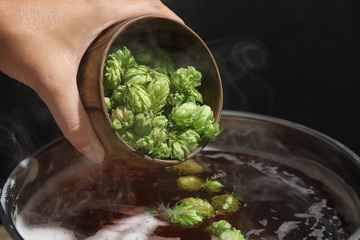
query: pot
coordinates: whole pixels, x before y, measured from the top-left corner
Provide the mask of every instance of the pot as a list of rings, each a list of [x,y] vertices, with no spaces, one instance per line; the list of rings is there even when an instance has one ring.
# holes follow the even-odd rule
[[[212,177],[222,180],[226,184],[231,183],[233,193],[243,202],[240,210],[242,218],[238,220],[242,232],[249,239],[256,239],[260,236],[266,239],[292,239],[298,232],[321,233],[323,237],[333,232],[337,235],[327,236],[332,239],[347,239],[352,240],[360,238],[360,158],[344,145],[324,134],[296,123],[261,115],[224,110],[222,114],[220,124],[224,131],[200,153],[195,160],[202,162],[207,170],[214,169]],[[32,157],[23,160],[13,171],[1,191],[1,218],[5,227],[13,239],[23,239],[22,236],[34,236],[34,229],[47,240],[53,237],[66,236],[70,239],[84,239],[90,236],[98,236],[101,240],[101,228],[111,232],[120,234],[117,239],[131,233],[113,229],[119,221],[124,223],[124,216],[134,216],[143,211],[147,199],[163,202],[172,197],[171,192],[178,194],[176,187],[168,185],[167,170],[160,174],[154,170],[144,173],[135,168],[122,168],[118,162],[107,162],[100,166],[91,163],[75,150],[65,139],[61,138],[44,147]],[[133,231],[140,233],[145,229],[156,235],[156,227],[163,227],[164,220],[160,221],[150,217],[141,223],[142,229],[133,218]],[[211,239],[193,231],[186,239]],[[271,212],[276,213],[282,222],[274,222],[275,216],[267,216]],[[105,215],[94,215],[100,208],[107,211]],[[129,185],[123,183],[134,180],[144,183]],[[161,195],[156,194],[161,186],[165,186]],[[143,225],[151,220],[153,225]],[[174,200],[168,200],[168,204],[173,204]],[[147,179],[147,173],[154,178]],[[88,229],[89,233],[84,233],[83,229]],[[200,192],[201,197],[208,193]],[[232,214],[230,220],[238,215]],[[95,220],[97,227],[93,228]],[[322,210],[315,213],[315,209]]]

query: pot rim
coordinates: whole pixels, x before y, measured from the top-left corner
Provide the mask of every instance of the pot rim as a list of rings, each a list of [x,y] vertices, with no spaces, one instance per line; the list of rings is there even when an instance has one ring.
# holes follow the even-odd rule
[[[334,139],[329,136],[311,128],[307,127],[303,125],[279,118],[255,113],[243,112],[239,111],[227,110],[222,110],[221,120],[232,118],[243,118],[250,119],[273,124],[279,125],[305,133],[322,140],[329,144],[336,149],[340,151],[350,160],[354,162],[360,166],[360,157],[342,143]],[[19,240],[24,240],[16,229],[11,217],[4,208],[4,203],[6,200],[6,196],[3,196],[8,186],[7,185],[10,178],[8,178],[5,184],[0,188],[1,204],[0,211],[0,215],[2,223],[12,239]],[[360,237],[360,228],[359,226],[347,240],[358,240]],[[45,145],[36,152],[40,152],[51,145],[64,139],[64,137],[60,137],[55,139],[48,144]]]

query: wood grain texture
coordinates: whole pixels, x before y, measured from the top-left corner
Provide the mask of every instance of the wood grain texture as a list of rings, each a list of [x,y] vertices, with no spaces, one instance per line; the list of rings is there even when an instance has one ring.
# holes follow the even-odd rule
[[[133,44],[134,42],[143,43],[151,47],[164,49],[174,61],[175,66],[182,67],[191,65],[196,67],[203,75],[202,86],[198,89],[203,96],[204,103],[210,106],[214,112],[215,122],[219,121],[221,113],[223,100],[222,88],[219,71],[213,58],[209,50],[203,41],[190,29],[184,25],[164,17],[152,16],[143,16],[128,21],[115,24],[102,32],[91,45],[85,54],[80,64],[78,74],[78,86],[81,99],[84,106],[97,135],[105,148],[107,159],[118,159],[132,165],[147,166],[153,167],[157,164],[178,164],[181,160],[169,160],[155,159],[148,156],[139,154],[125,142],[113,128],[105,107],[102,83],[103,81],[103,70],[106,57],[112,47]],[[207,142],[202,142],[199,148],[195,149],[187,158],[191,158],[202,150]]]

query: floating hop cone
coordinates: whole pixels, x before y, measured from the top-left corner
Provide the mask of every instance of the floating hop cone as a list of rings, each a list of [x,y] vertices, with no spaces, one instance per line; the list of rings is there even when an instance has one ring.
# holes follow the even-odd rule
[[[206,218],[210,218],[214,216],[214,210],[211,204],[205,199],[198,198],[194,198],[190,197],[191,198],[186,198],[180,201],[196,207],[198,211],[202,214],[202,216]]]
[[[207,228],[207,230],[211,232],[213,236],[214,235],[219,235],[227,230],[232,228],[232,225],[228,222],[225,220],[222,220],[214,222],[213,221],[212,225]]]
[[[241,204],[240,203],[238,199],[232,194],[226,193],[228,194],[226,194],[215,196],[211,199],[211,204],[214,208],[215,209],[215,213],[221,215],[225,215],[231,213],[232,213],[238,210]]]
[[[199,163],[192,159],[190,159],[180,164],[175,165],[168,167],[169,170],[178,174],[179,175],[195,175],[204,172],[204,167]]]
[[[178,203],[172,208],[167,210],[166,213],[167,217],[171,220],[171,222],[179,224],[182,226],[189,227],[194,226],[199,223],[203,221],[203,217],[196,207],[186,202],[183,202],[179,204]]]
[[[229,229],[224,232],[220,234],[219,239],[220,240],[246,240],[242,234],[241,231],[234,228],[230,229]]]
[[[198,191],[202,189],[204,183],[202,179],[196,176],[182,176],[184,177],[179,177],[177,180],[177,186],[181,188],[182,189],[189,191]]]
[[[210,193],[215,193],[219,192],[223,189],[224,185],[220,182],[216,180],[211,180],[207,179],[203,185],[203,189],[204,188]]]

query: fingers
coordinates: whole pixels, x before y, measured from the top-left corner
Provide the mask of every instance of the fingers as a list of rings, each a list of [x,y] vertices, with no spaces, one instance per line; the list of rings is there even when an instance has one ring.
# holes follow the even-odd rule
[[[183,20],[167,7],[159,0],[114,0],[112,1],[101,1],[97,3],[99,4],[96,8],[97,10],[102,9],[101,13],[103,13],[102,17],[105,17],[100,22],[107,23],[103,25],[109,25],[117,21],[121,20],[125,20],[140,16],[147,15],[157,15],[167,17],[173,19],[182,23],[184,23]]]
[[[12,17],[7,23],[10,30],[4,36],[0,35],[0,48],[2,54],[0,68],[10,76],[32,87],[47,105],[61,130],[70,143],[93,162],[101,162],[104,157],[104,149],[97,137],[80,99],[76,82],[77,69],[82,56],[88,46],[101,31],[114,22],[121,21],[144,15],[158,15],[171,18],[182,23],[180,18],[158,0],[114,0],[80,1],[75,4],[72,0],[66,1],[52,1],[54,7],[48,7],[41,1],[34,1],[30,4],[32,10],[19,4],[20,8],[16,8],[17,16],[10,11],[10,16],[22,21],[11,21]],[[4,37],[7,41],[1,41]]]
[[[179,22],[184,23],[183,20],[172,11],[168,8],[159,0],[149,0],[149,11],[154,11],[156,12],[152,14],[162,15],[173,19],[179,21]]]
[[[103,161],[105,152],[103,147],[99,141],[88,117],[81,102],[75,79],[73,79],[74,75],[69,68],[62,68],[61,71],[53,70],[50,75],[43,76],[41,87],[34,86],[35,90],[47,105],[59,127],[64,135],[73,146],[87,157],[91,161],[95,163],[99,163]]]
[[[171,18],[180,22],[183,22],[175,13],[168,8],[159,0],[123,0],[123,2],[127,3],[128,8],[129,6],[129,13],[133,14],[132,15],[131,17],[135,17],[143,15],[159,15]],[[120,5],[121,6],[122,5],[118,3],[118,5]],[[124,10],[121,11],[124,12]]]

